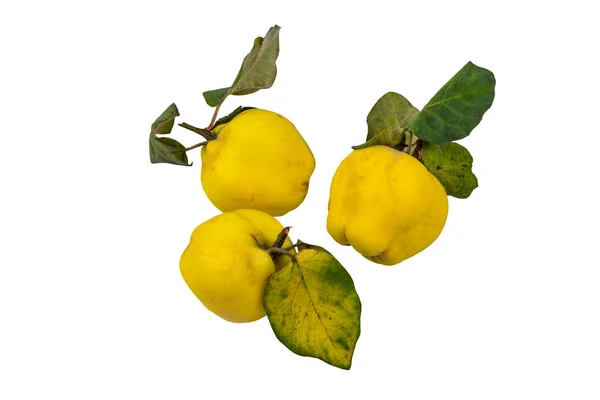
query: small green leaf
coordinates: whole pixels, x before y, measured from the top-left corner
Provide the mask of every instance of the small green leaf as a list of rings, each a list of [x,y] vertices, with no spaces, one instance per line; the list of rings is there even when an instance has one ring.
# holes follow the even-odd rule
[[[355,149],[362,148],[374,145],[386,145],[390,147],[395,147],[404,142],[407,129],[410,122],[417,116],[419,112],[408,100],[398,93],[390,92],[380,98],[372,108],[367,117],[368,130],[367,141],[365,144],[352,147]]]
[[[167,163],[186,166],[190,166],[193,164],[188,164],[188,160],[185,148],[182,144],[175,140],[165,137],[158,138],[151,132],[149,140],[150,157],[151,163]]]
[[[178,165],[190,166],[185,150],[184,146],[176,140],[164,137],[158,138],[157,134],[165,135],[170,133],[174,125],[175,118],[180,115],[174,102],[160,115],[152,125],[149,140],[149,151],[151,163],[168,163]]]
[[[203,92],[203,96],[207,104],[211,107],[215,107],[223,102],[229,93],[230,87],[218,89]]]
[[[175,103],[172,103],[154,122],[151,127],[151,132],[154,134],[169,134],[171,131],[174,125],[175,118],[180,115]]]
[[[424,163],[427,168],[441,183],[444,187],[448,195],[459,198],[465,198],[469,197],[474,189],[478,187],[478,182],[476,177],[472,171],[472,166],[473,158],[466,148],[456,143],[451,143],[443,145],[437,145],[425,142],[422,147],[422,156]]]
[[[440,145],[464,138],[479,124],[484,114],[492,105],[495,94],[495,78],[492,72],[468,62],[450,81],[443,86],[409,125],[409,129],[422,139],[429,142]]]
[[[351,145],[352,149],[357,150],[365,148],[372,146],[379,145],[381,144],[379,136],[375,136],[371,138],[364,143],[359,145],[352,146]]]
[[[226,116],[223,117],[216,121],[212,129],[213,130],[218,126],[229,122],[238,115],[243,112],[247,110],[255,109],[255,107],[244,107],[240,106]]]
[[[353,354],[360,332],[361,303],[350,275],[344,268],[329,252],[317,246],[302,244],[296,257],[296,261],[292,261],[279,271],[271,276],[267,283],[264,296],[264,305],[269,321],[276,336],[286,347],[296,354],[318,358],[331,365],[345,369],[350,369]]]
[[[277,73],[276,61],[279,53],[279,35],[280,27],[276,25],[269,29],[265,37],[257,37],[250,52],[246,55],[235,79],[230,87],[207,91],[203,93],[205,100],[209,106],[215,107],[221,104],[228,95],[244,95],[256,92],[261,89],[270,88],[274,83]]]

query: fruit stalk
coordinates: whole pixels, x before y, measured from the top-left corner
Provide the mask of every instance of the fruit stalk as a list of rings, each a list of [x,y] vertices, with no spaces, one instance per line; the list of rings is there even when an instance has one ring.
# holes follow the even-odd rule
[[[282,247],[285,242],[288,238],[289,231],[291,227],[285,227],[279,234],[276,239],[272,246],[266,249],[267,253],[274,259],[280,255],[285,255],[289,257],[295,261],[296,259],[295,255],[290,252],[290,250],[294,249],[298,244],[283,248]]]

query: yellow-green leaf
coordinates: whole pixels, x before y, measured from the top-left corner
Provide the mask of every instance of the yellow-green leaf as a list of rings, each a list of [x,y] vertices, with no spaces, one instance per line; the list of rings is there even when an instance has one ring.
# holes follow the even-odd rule
[[[295,259],[269,278],[264,295],[264,306],[270,323],[277,338],[293,352],[299,355],[318,358],[331,365],[345,369],[350,369],[353,354],[360,332],[361,303],[350,275],[344,268],[331,254],[321,247],[302,244]]]

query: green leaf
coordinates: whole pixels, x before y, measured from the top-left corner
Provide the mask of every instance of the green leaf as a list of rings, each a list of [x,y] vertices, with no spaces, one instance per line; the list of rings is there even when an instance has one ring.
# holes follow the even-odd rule
[[[395,147],[404,142],[409,123],[417,116],[419,112],[408,100],[398,93],[390,92],[380,98],[372,108],[367,117],[368,130],[367,143],[352,148],[357,149],[375,145],[385,145],[391,147]]]
[[[154,134],[168,134],[171,132],[174,125],[175,118],[180,115],[175,103],[172,103],[154,122],[151,127],[151,132]]]
[[[330,253],[320,247],[302,244],[296,257],[296,261],[292,261],[279,271],[271,276],[267,283],[264,296],[264,305],[269,321],[276,336],[288,349],[299,355],[318,358],[331,365],[345,369],[350,369],[353,354],[360,332],[361,303],[350,275]]]
[[[255,107],[244,107],[240,106],[233,111],[229,114],[228,115],[221,118],[216,121],[212,129],[214,131],[215,128],[220,125],[228,123],[241,113],[247,110],[255,109]]]
[[[223,102],[229,93],[230,87],[218,89],[203,92],[203,96],[207,104],[211,107],[215,107]]]
[[[188,164],[188,158],[183,145],[177,141],[166,137],[158,138],[151,132],[149,140],[150,157],[151,163],[167,163],[186,166],[190,166],[193,164]]]
[[[422,147],[422,156],[424,163],[427,168],[441,183],[444,187],[448,195],[459,198],[465,198],[469,197],[474,189],[478,187],[478,182],[476,177],[472,171],[472,166],[473,158],[466,148],[456,143],[451,143],[443,145],[437,145],[425,142]]]
[[[149,140],[149,151],[151,163],[168,163],[178,165],[190,166],[185,150],[184,146],[176,140],[164,137],[158,138],[157,134],[165,135],[170,133],[174,125],[175,118],[180,115],[174,102],[158,117],[152,125]]]
[[[255,39],[253,47],[249,54],[244,59],[241,68],[231,88],[231,94],[236,95],[243,95],[253,93],[260,89],[270,88],[274,83],[277,73],[276,61],[279,54],[279,35],[280,27],[276,25],[270,28],[264,38],[258,37]]]
[[[484,114],[492,105],[495,94],[495,78],[492,72],[468,62],[450,81],[443,86],[409,125],[409,129],[422,139],[429,142],[440,145],[464,138],[479,124]]]
[[[228,95],[244,95],[256,92],[261,89],[270,88],[274,83],[277,73],[276,61],[279,54],[279,35],[280,27],[276,25],[269,29],[265,37],[257,37],[250,52],[246,55],[235,79],[230,87],[207,91],[203,93],[205,100],[209,106],[215,107],[223,103],[223,102]]]

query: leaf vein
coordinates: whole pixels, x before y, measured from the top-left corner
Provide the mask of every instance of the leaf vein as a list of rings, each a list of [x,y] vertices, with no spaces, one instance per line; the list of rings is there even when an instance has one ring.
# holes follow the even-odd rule
[[[318,311],[314,301],[311,295],[302,272],[302,268],[298,267],[299,270],[301,278],[312,306],[316,314],[319,321],[323,327],[324,330],[328,338],[338,357],[338,358],[343,359],[340,355],[338,350],[327,329],[323,321],[319,312]]]
[[[472,94],[478,93],[487,91],[485,87],[481,87],[472,91],[458,94],[447,98],[443,98],[440,100],[434,103],[427,104],[424,110],[428,108],[436,105],[445,103],[446,102],[451,100],[458,99],[467,95]]]

